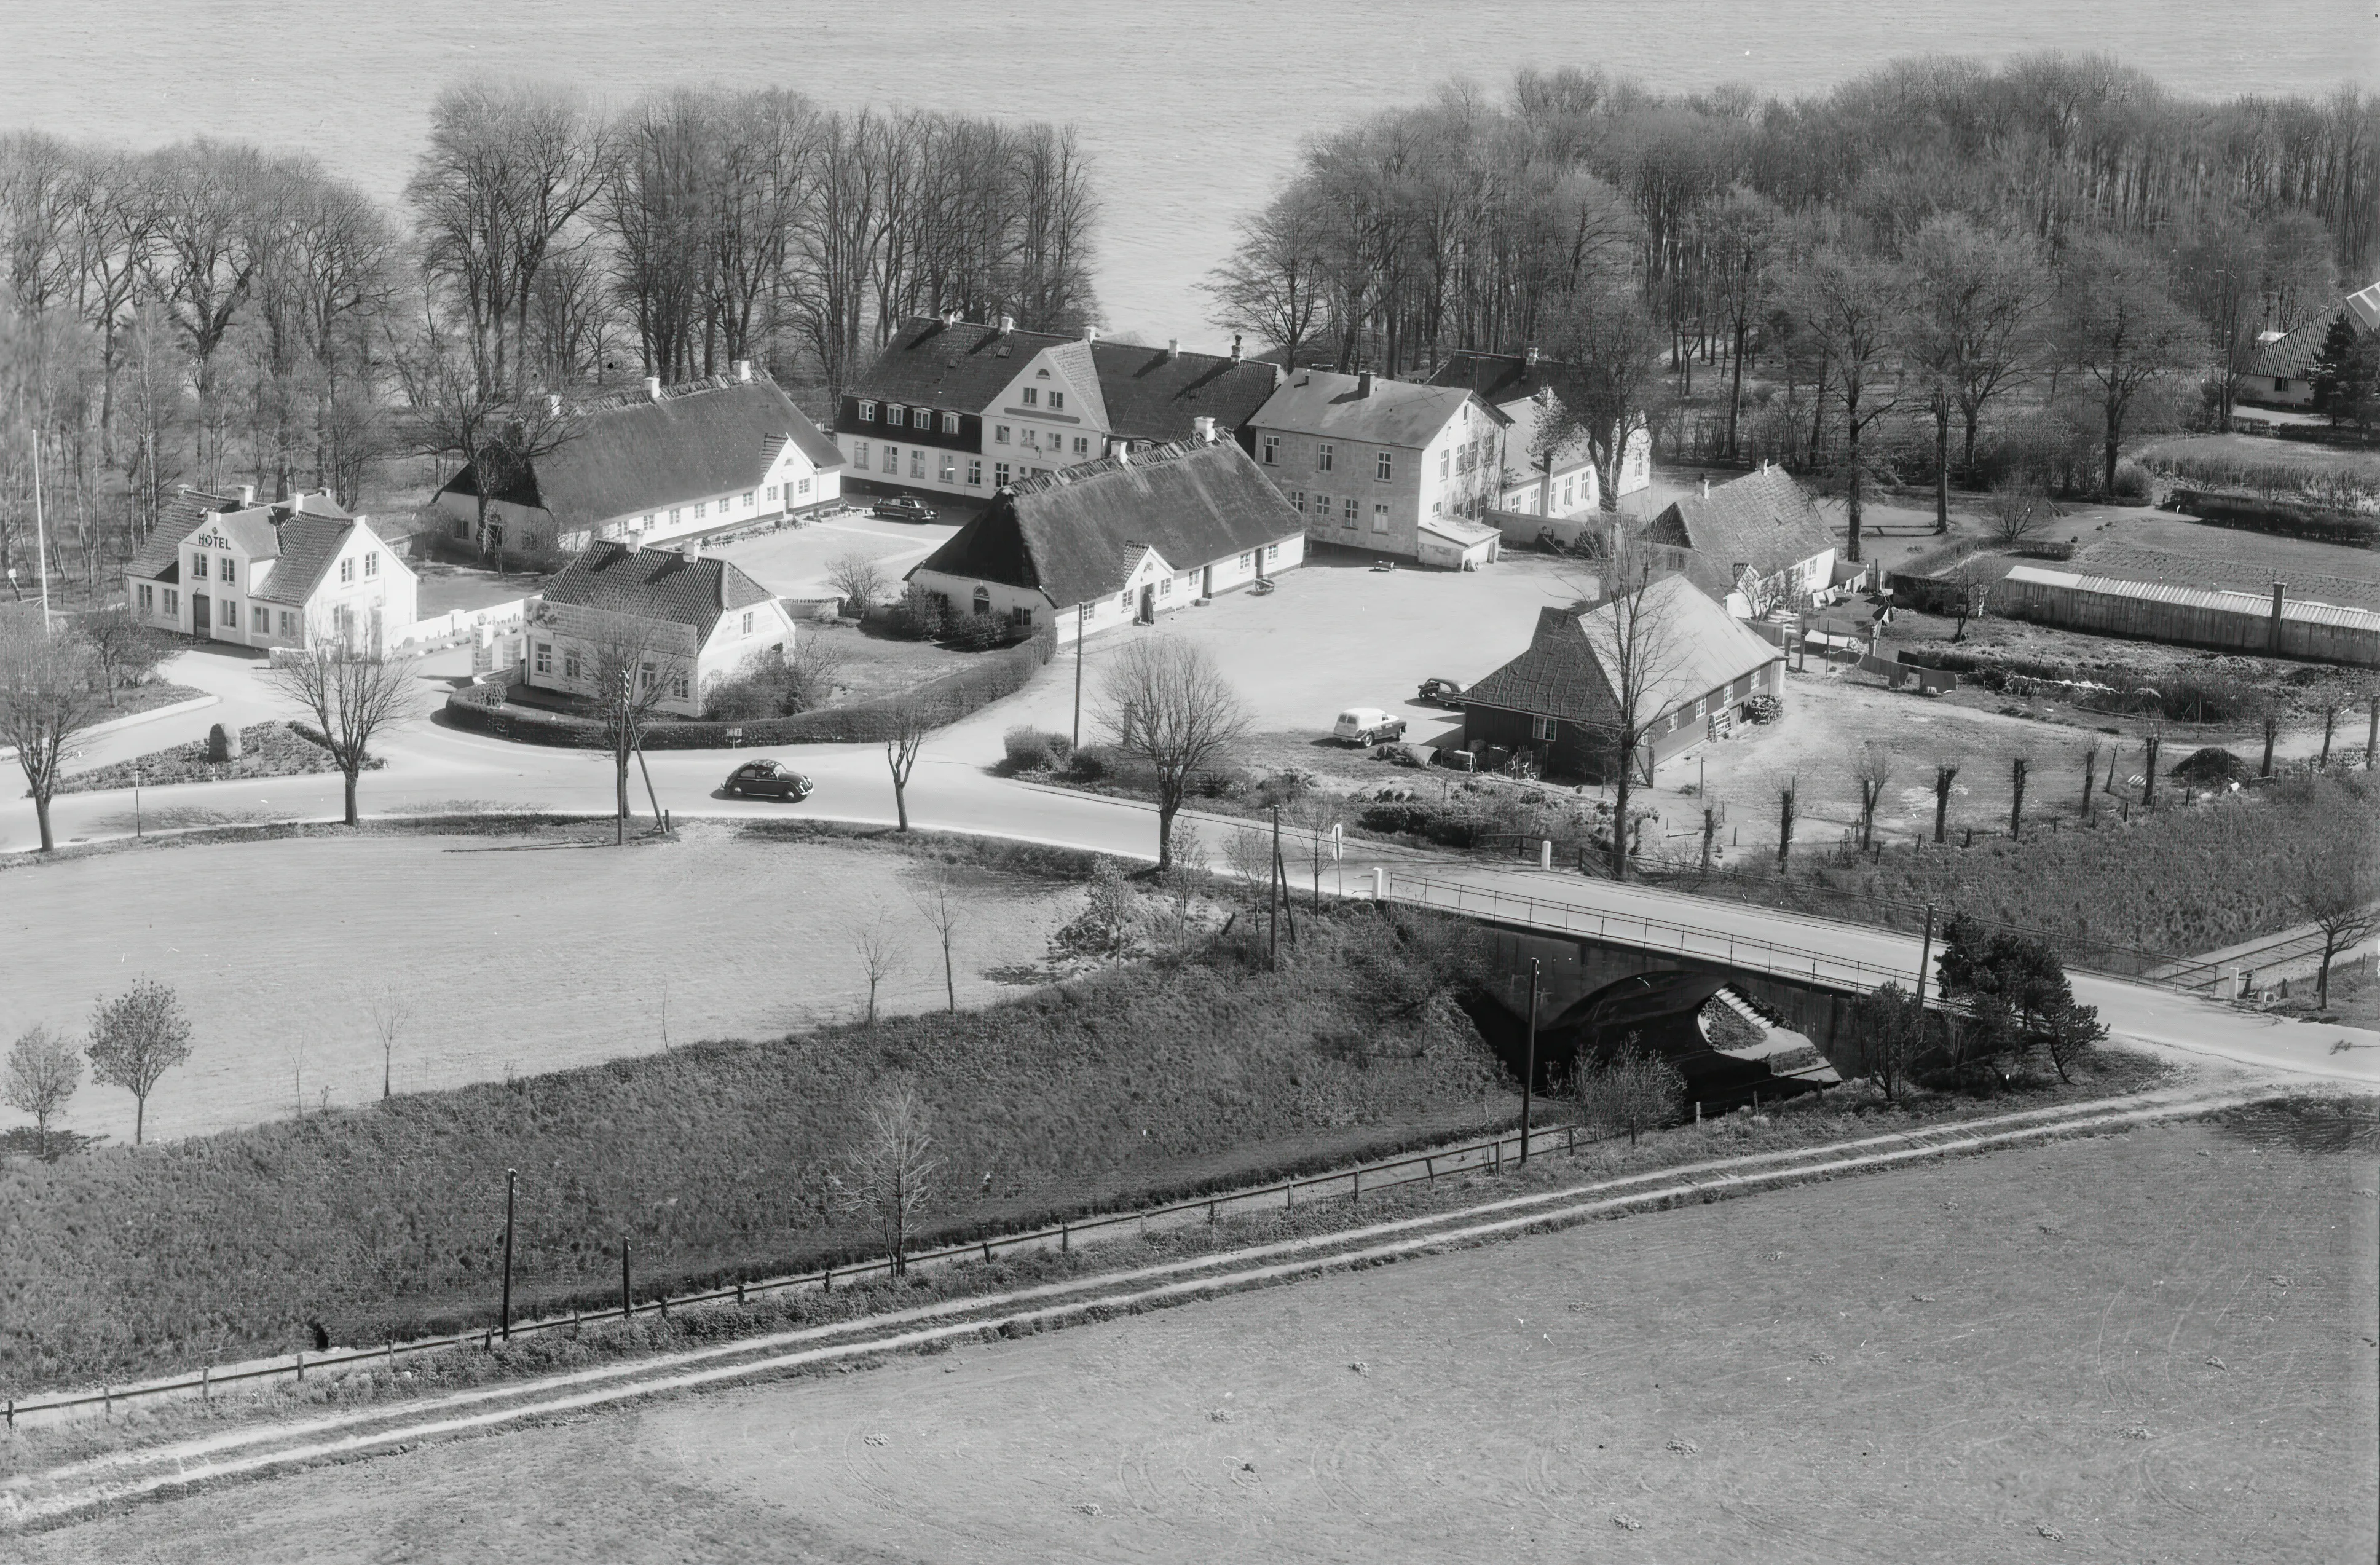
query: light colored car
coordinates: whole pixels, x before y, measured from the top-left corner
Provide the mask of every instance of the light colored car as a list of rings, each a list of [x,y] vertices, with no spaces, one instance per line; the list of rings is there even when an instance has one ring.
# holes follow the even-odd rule
[[[1334,738],[1360,746],[1368,746],[1386,740],[1402,738],[1407,725],[1406,720],[1392,716],[1381,709],[1366,707],[1345,709],[1338,716],[1332,729]]]

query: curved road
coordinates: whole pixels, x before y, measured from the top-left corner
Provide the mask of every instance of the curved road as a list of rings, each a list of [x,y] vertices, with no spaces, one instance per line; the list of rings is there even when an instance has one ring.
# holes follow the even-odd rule
[[[1002,779],[993,773],[1004,729],[1024,722],[1063,731],[1072,722],[1073,672],[1064,658],[1024,691],[941,732],[926,749],[908,785],[911,820],[919,827],[1036,841],[1145,860],[1154,856],[1155,812],[1146,805]],[[1726,939],[1770,943],[1868,968],[1912,973],[1920,962],[1917,938],[1891,931],[1649,889],[1353,842],[1340,872],[1353,892],[1378,864],[1403,880],[1535,901],[1528,921],[1563,928],[1612,913],[1685,926]],[[433,717],[394,731],[381,746],[388,766],[362,779],[361,807],[372,814],[419,813],[448,808],[609,813],[613,782],[605,755],[512,743],[451,728]],[[2287,1022],[2143,985],[2078,975],[2074,989],[2121,1037],[2139,1044],[2343,1082],[2380,1085],[2380,1032]],[[890,825],[896,810],[880,746],[798,746],[781,752],[816,780],[819,791],[805,807],[726,799],[716,793],[735,752],[657,752],[650,757],[653,786],[674,816],[807,816]],[[219,706],[129,727],[94,740],[73,764],[79,770],[202,736],[212,722],[247,724],[285,715],[288,708],[259,681],[260,666],[243,656],[196,650],[175,659],[170,677],[220,696]],[[144,791],[144,824],[224,820],[337,819],[342,804],[336,774]],[[130,791],[61,795],[52,812],[61,843],[129,837],[134,827]],[[38,841],[30,800],[14,796],[0,805],[0,852],[24,852]],[[449,651],[425,662],[424,709],[433,712],[468,654]],[[1229,819],[1191,817],[1210,845],[1244,823]],[[1087,649],[1091,685],[1105,652],[1124,642]],[[647,810],[642,779],[632,774],[632,804]]]

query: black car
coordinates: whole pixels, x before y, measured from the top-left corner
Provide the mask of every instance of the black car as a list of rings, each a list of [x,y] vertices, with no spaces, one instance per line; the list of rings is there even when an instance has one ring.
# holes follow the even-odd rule
[[[1432,677],[1421,682],[1417,696],[1418,700],[1459,710],[1462,706],[1465,686],[1458,681],[1442,677]]]
[[[762,759],[745,763],[732,772],[726,782],[725,790],[730,795],[774,797],[795,802],[804,799],[812,792],[813,784],[808,777],[773,760]]]
[[[880,500],[874,505],[870,514],[877,517],[913,522],[929,522],[935,519],[936,513],[917,497],[905,495]]]

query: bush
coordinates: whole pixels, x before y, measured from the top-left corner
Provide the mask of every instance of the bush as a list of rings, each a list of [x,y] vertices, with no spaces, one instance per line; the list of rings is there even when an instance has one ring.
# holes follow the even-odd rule
[[[1021,725],[1007,729],[1003,736],[1006,767],[1011,771],[1043,770],[1053,770],[1063,765],[1072,752],[1072,741],[1068,735]]]
[[[945,634],[947,619],[942,598],[912,582],[906,587],[901,599],[891,613],[890,620],[897,634],[917,640],[938,640]]]
[[[2112,492],[2115,497],[2134,500],[2146,500],[2152,492],[2152,479],[2140,464],[2130,458],[2122,458],[2118,463]]]
[[[2219,746],[2209,746],[2199,749],[2171,769],[2169,775],[2177,781],[2201,787],[2220,787],[2231,782],[2244,782],[2254,777],[2254,770],[2244,759]]]
[[[2182,490],[2172,494],[2169,503],[2176,509],[2212,524],[2261,532],[2365,548],[2380,547],[2380,519],[2340,509],[2333,509],[2252,495]]]
[[[1119,769],[1119,758],[1111,747],[1096,746],[1085,746],[1074,750],[1068,758],[1068,770],[1075,780],[1085,782],[1098,782],[1114,775]]]
[[[950,642],[962,650],[981,651],[991,649],[1011,638],[1012,628],[1009,623],[990,614],[969,614],[955,617],[948,625],[945,634]]]
[[[1366,806],[1359,818],[1360,823],[1368,832],[1427,836],[1438,824],[1440,816],[1437,806],[1419,801],[1394,801]]]

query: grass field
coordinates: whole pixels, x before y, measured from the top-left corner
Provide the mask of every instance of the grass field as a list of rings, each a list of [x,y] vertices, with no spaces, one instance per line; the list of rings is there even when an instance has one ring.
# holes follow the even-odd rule
[[[2367,1551],[2375,1523],[2374,1157],[2197,1123],[1668,1211],[1056,1333],[638,1409],[206,1494],[18,1541],[29,1562],[129,1557],[172,1562],[604,1558],[735,1561],[1347,1560],[1886,1561],[2339,1561]]]
[[[382,985],[396,986],[415,1006],[394,1055],[397,1091],[445,1088],[662,1050],[700,1038],[768,1035],[851,1015],[866,990],[850,928],[880,906],[909,951],[882,998],[896,1012],[942,1004],[943,975],[910,892],[925,872],[917,859],[845,842],[747,839],[726,825],[687,824],[675,842],[610,849],[608,826],[508,837],[365,836],[152,847],[67,863],[12,867],[0,895],[0,936],[7,941],[6,982],[0,986],[0,1039],[37,1024],[80,1030],[95,999],[144,974],[176,987],[198,1030],[191,1063],[164,1076],[149,1106],[148,1134],[167,1139],[290,1116],[298,1106],[346,1108],[380,1098],[383,1062],[369,1008]],[[971,874],[957,952],[960,1003],[978,1004],[1012,990],[982,974],[1037,958],[1070,904],[1065,888],[1048,880]],[[129,1097],[86,1083],[66,1112],[68,1128],[130,1140]]]
[[[1450,993],[1483,953],[1427,916],[1389,920],[1361,908],[1304,926],[1305,946],[1273,975],[1241,942],[1202,947],[1198,955],[1101,972],[984,1011],[853,1025],[435,1094],[140,1150],[108,1149],[1,1169],[0,1378],[12,1392],[95,1377],[124,1377],[303,1346],[314,1318],[343,1342],[380,1342],[483,1319],[500,1249],[504,1169],[520,1169],[515,1297],[525,1312],[607,1301],[616,1289],[615,1244],[629,1238],[649,1290],[721,1275],[801,1271],[844,1253],[879,1254],[872,1229],[832,1207],[828,1177],[851,1146],[860,1107],[885,1079],[907,1074],[933,1108],[939,1176],[929,1226],[967,1225],[1078,1210],[1123,1193],[1221,1182],[1335,1150],[1360,1125],[1385,1138],[1464,1130],[1501,1107],[1495,1062]]]

